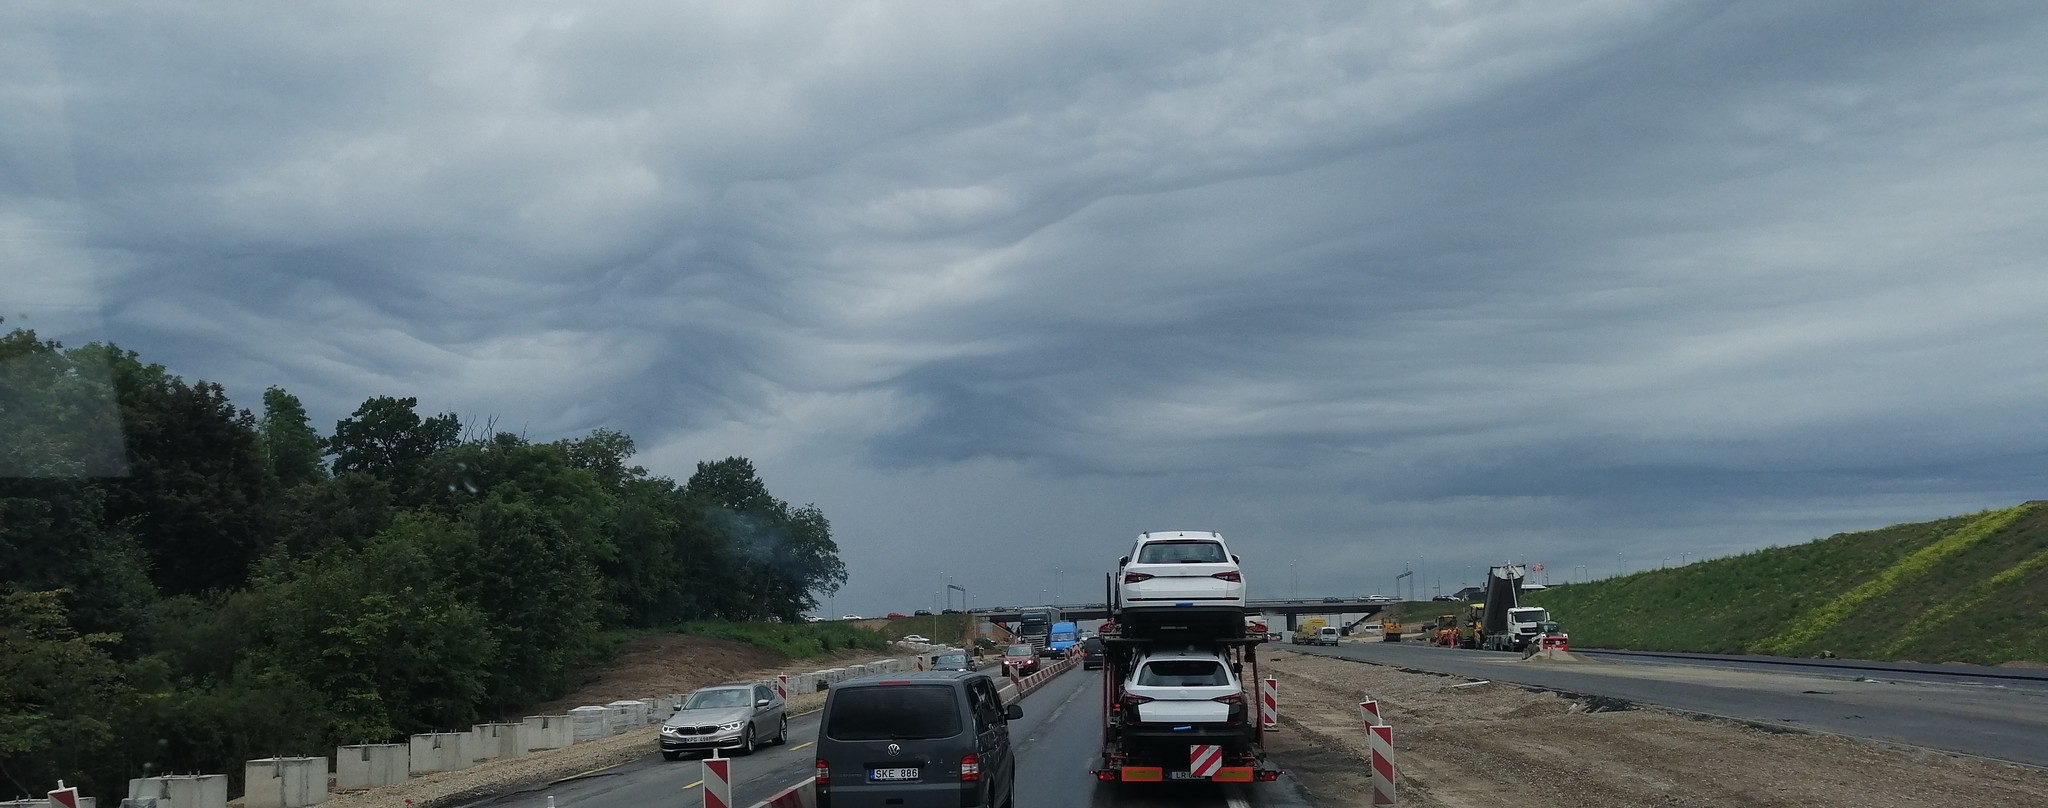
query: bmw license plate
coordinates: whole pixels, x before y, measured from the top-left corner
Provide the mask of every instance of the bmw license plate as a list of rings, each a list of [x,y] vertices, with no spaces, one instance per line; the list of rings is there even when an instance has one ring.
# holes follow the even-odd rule
[[[920,769],[916,767],[899,767],[870,769],[869,776],[869,781],[901,781],[918,780],[920,773]]]

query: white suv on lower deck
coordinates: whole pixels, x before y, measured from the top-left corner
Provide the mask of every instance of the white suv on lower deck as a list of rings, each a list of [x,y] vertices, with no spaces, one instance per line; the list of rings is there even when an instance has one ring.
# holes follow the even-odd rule
[[[1124,683],[1120,707],[1126,731],[1134,735],[1154,733],[1193,742],[1237,744],[1250,736],[1247,702],[1237,670],[1226,657],[1212,652],[1188,650],[1155,652],[1141,657]]]

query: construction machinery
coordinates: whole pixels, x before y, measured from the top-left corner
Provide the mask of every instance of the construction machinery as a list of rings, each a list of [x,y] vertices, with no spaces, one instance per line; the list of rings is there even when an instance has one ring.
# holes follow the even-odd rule
[[[1430,639],[1431,645],[1446,647],[1454,647],[1458,645],[1460,631],[1457,614],[1443,614],[1437,616]]]
[[[1398,620],[1391,618],[1385,618],[1381,623],[1383,642],[1401,642],[1403,634],[1403,626]]]

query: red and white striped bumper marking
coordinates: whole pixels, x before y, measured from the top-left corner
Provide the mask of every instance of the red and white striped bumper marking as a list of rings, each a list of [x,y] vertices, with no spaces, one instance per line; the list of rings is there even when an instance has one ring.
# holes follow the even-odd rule
[[[1218,745],[1192,745],[1190,749],[1190,773],[1194,778],[1206,779],[1215,775],[1222,768],[1222,747]]]

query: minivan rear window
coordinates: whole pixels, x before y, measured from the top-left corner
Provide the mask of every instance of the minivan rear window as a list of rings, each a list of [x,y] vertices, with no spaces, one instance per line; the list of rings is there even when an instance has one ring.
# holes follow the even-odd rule
[[[1168,541],[1148,543],[1140,551],[1137,562],[1149,564],[1194,563],[1224,563],[1230,560],[1220,544],[1212,541]]]
[[[826,736],[837,740],[854,741],[951,738],[964,730],[956,688],[943,685],[881,685],[832,691],[825,729]]]

